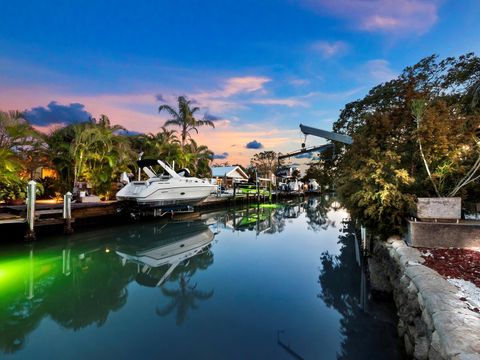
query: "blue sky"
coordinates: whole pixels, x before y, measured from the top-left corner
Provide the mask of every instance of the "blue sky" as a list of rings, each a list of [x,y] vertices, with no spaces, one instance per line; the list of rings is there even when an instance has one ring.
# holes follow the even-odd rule
[[[174,104],[176,95],[186,95],[195,100],[204,112],[215,118],[216,130],[202,129],[197,140],[208,145],[225,161],[247,163],[250,156],[261,149],[287,152],[299,148],[302,138],[298,130],[299,122],[328,129],[345,103],[362,97],[374,85],[393,78],[404,68],[433,53],[446,57],[479,50],[478,21],[480,17],[480,2],[475,0],[361,0],[217,1],[45,1],[2,2],[0,16],[0,109],[29,110],[39,127],[47,129],[53,124],[67,123],[91,114],[97,117],[102,113],[133,131],[157,132],[167,117],[156,110],[162,101]],[[308,145],[322,143],[320,139],[308,138]],[[246,146],[254,141],[262,146]]]

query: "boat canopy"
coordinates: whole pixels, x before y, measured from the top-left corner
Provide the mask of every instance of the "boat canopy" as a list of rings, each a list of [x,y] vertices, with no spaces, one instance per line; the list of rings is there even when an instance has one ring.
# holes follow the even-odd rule
[[[160,165],[159,164],[157,160],[158,159],[142,159],[137,161],[137,164],[139,168],[147,167],[156,165]]]
[[[159,165],[172,177],[176,178],[180,177],[180,176],[161,160],[153,159],[142,159],[137,161],[137,165],[142,169],[146,167],[148,168],[148,167],[152,166]]]

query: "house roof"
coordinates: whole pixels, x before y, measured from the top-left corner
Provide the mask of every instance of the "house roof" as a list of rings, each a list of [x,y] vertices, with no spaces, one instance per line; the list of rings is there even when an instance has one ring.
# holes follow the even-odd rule
[[[221,167],[211,167],[212,173],[212,177],[225,177],[243,179],[247,179],[248,177],[246,173],[238,166],[225,166]]]

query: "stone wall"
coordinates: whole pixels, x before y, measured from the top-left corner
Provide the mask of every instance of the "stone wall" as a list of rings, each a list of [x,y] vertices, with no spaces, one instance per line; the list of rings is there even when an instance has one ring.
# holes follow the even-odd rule
[[[408,220],[408,232],[406,236],[406,240],[409,245],[419,247],[441,247],[446,248],[450,247],[467,248],[480,248],[480,223],[477,221],[463,221],[458,223],[434,222],[425,222]]]
[[[372,286],[374,290],[392,291],[399,318],[398,331],[400,337],[404,339],[406,353],[416,359],[463,359],[467,360],[480,359],[480,315],[468,309],[464,302],[460,300],[456,287],[449,283],[435,271],[425,266],[418,250],[408,246],[401,240],[397,238],[392,238],[385,242],[377,242],[374,247],[373,255],[369,260],[369,267]]]

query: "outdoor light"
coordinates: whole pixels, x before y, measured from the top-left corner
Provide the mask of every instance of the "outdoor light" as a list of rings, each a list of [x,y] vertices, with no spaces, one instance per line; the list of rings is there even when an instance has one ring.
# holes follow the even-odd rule
[[[331,206],[334,211],[335,211],[339,210],[341,206],[339,202],[335,201],[333,202],[332,202]]]

